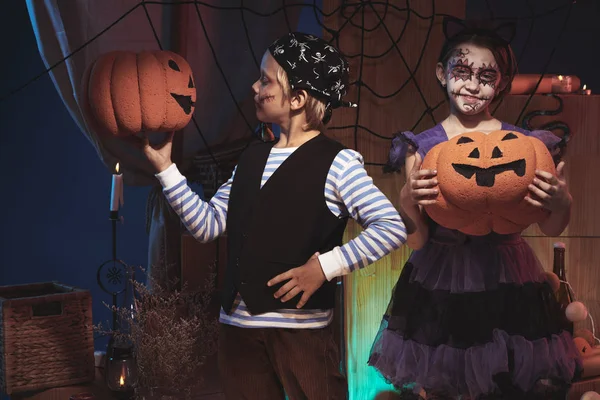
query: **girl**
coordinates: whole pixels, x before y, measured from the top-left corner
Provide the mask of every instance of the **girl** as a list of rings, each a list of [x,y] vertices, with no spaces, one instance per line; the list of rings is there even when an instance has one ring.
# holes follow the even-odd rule
[[[401,192],[401,215],[407,226],[408,243],[414,250],[400,275],[368,361],[398,388],[416,382],[416,391],[426,392],[427,398],[467,398],[540,399],[565,398],[567,386],[582,368],[571,335],[567,332],[550,286],[544,280],[542,267],[520,234],[508,235],[491,234],[482,237],[470,236],[437,225],[427,217],[422,206],[434,203],[438,192],[436,171],[419,169],[423,159],[432,146],[468,131],[513,130],[539,138],[553,151],[560,140],[549,132],[528,132],[495,119],[489,109],[491,102],[507,93],[516,70],[514,56],[508,41],[502,39],[498,31],[480,28],[471,24],[461,24],[457,34],[449,34],[452,21],[445,20],[444,29],[447,39],[442,49],[435,73],[449,100],[451,114],[438,125],[417,135],[405,131],[394,140],[389,162],[398,169],[404,163],[407,181]],[[552,213],[538,226],[547,236],[558,236],[569,222],[571,199],[563,174],[564,162],[560,162],[555,176],[539,170],[526,199],[532,206],[545,208]]]
[[[340,358],[331,327],[335,297],[336,278],[374,262],[400,246],[406,239],[405,229],[399,214],[366,173],[361,155],[324,136],[323,132],[334,108],[347,104],[342,101],[348,86],[348,64],[338,51],[320,38],[301,33],[290,33],[273,43],[263,55],[260,78],[253,85],[257,119],[279,125],[282,133],[276,143],[260,143],[250,146],[241,156],[231,179],[223,185],[209,202],[203,202],[190,188],[171,160],[171,141],[152,148],[145,139],[144,152],[156,169],[166,197],[189,231],[200,241],[210,241],[228,230],[228,264],[221,300],[219,347],[219,366],[223,388],[229,399],[285,399],[284,391],[290,399],[346,399],[347,382],[339,371]],[[366,229],[357,237],[342,246],[342,237],[348,217],[354,218]]]

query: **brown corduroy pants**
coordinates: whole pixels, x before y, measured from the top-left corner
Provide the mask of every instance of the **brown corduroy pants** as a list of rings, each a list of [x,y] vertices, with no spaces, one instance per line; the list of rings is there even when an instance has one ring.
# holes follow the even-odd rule
[[[218,359],[220,376],[227,399],[234,400],[284,400],[286,394],[290,400],[342,400],[347,398],[347,380],[340,372],[340,355],[334,339],[332,326],[320,329],[249,328],[241,328],[225,324],[220,324]]]

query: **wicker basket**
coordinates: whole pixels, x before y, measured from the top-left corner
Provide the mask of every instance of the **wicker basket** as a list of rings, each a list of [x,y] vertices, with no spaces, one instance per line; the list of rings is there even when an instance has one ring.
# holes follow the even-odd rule
[[[0,389],[7,394],[44,389],[93,381],[95,377],[91,295],[89,291],[76,288],[54,282],[0,287]]]

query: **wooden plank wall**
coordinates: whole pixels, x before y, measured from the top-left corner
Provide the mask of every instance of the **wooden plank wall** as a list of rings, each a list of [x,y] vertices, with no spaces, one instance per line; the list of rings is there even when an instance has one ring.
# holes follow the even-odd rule
[[[533,128],[539,128],[552,121],[558,120],[568,124],[572,132],[572,137],[568,145],[565,158],[566,177],[573,200],[572,214],[570,224],[560,237],[545,237],[536,225],[525,230],[524,235],[547,270],[552,270],[553,254],[553,242],[562,241],[566,246],[566,260],[567,278],[575,291],[577,299],[585,303],[594,318],[596,331],[600,331],[600,269],[598,265],[600,258],[600,212],[598,205],[600,198],[600,187],[595,173],[600,167],[600,95],[561,95],[564,107],[562,114],[555,116],[541,116],[532,120]],[[513,123],[527,102],[528,96],[520,95],[508,97],[498,109],[497,117]],[[537,110],[553,110],[557,108],[557,102],[554,98],[542,95],[535,95],[527,108],[525,114]],[[591,322],[587,321],[577,324],[577,328],[591,329]]]

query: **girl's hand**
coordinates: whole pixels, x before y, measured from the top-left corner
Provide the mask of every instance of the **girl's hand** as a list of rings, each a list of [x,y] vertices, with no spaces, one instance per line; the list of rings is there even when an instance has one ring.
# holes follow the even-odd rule
[[[420,168],[422,161],[417,158],[409,175],[406,183],[402,189],[401,196],[411,205],[430,205],[436,203],[436,198],[439,192],[437,178],[437,171],[427,169],[422,171]]]
[[[528,203],[536,207],[546,209],[552,212],[563,212],[569,209],[572,201],[572,198],[568,190],[566,180],[564,176],[564,161],[561,161],[557,167],[555,176],[548,172],[536,170],[536,177],[528,187],[530,192],[525,198]]]

